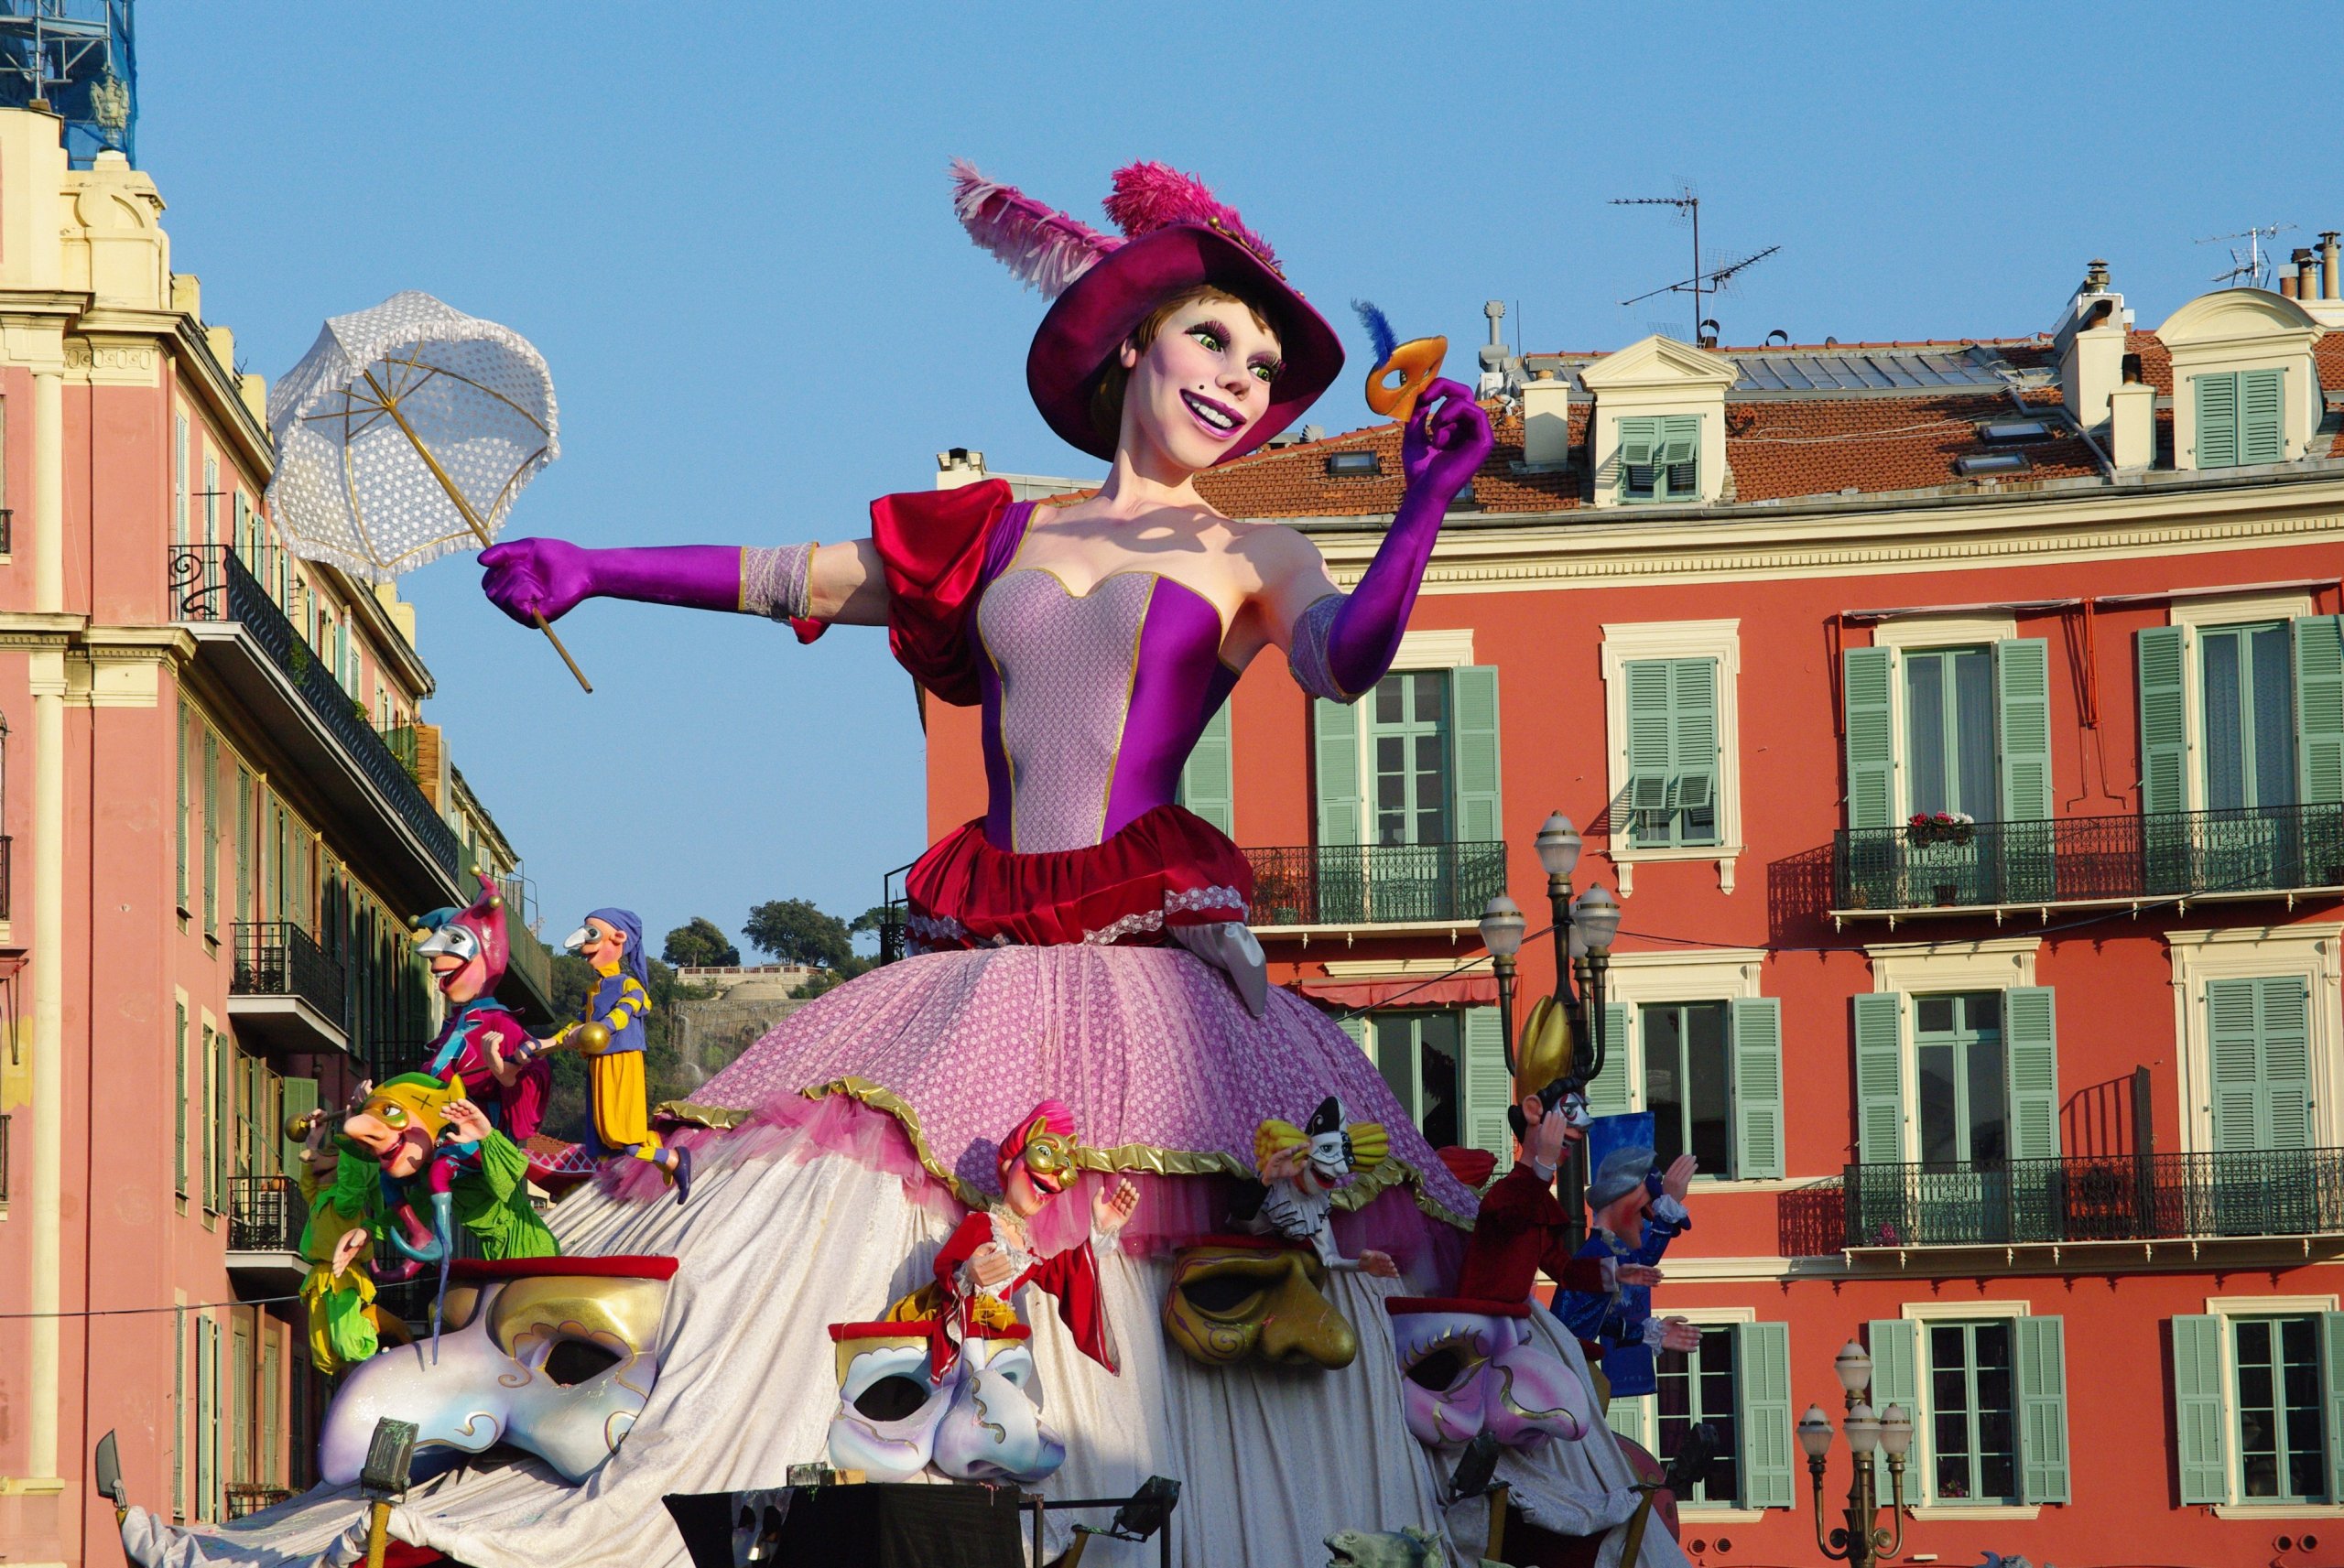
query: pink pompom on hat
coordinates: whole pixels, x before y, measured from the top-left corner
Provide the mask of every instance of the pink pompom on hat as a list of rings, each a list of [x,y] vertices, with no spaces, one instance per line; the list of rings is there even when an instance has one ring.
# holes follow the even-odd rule
[[[1111,361],[1141,321],[1161,302],[1188,288],[1210,284],[1254,303],[1279,336],[1282,359],[1264,416],[1219,460],[1224,462],[1256,449],[1297,420],[1340,373],[1344,354],[1334,330],[1286,280],[1272,248],[1197,179],[1157,162],[1139,162],[1117,170],[1104,209],[1123,237],[1106,235],[1005,185],[987,180],[966,160],[953,161],[955,212],[974,241],[1054,302],[1033,339],[1027,360],[1028,392],[1051,428],[1079,450],[1112,461],[1115,444],[1093,428],[1091,405]]]

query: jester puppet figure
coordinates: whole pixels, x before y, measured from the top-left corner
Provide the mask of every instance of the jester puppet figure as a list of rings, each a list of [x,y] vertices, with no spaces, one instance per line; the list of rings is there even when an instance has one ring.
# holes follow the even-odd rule
[[[482,1108],[491,1124],[522,1145],[539,1129],[550,1079],[550,1064],[531,1060],[532,1042],[525,1028],[493,996],[505,971],[509,949],[505,914],[496,882],[482,874],[480,896],[465,910],[436,910],[417,922],[428,934],[418,950],[427,958],[446,1004],[446,1022],[429,1047],[423,1072],[436,1081],[456,1080],[463,1097]]]
[[[675,1187],[679,1205],[689,1197],[692,1157],[688,1148],[665,1146],[648,1123],[644,1019],[651,1007],[640,917],[631,911],[606,907],[593,911],[566,940],[565,947],[592,965],[597,982],[583,1002],[580,1019],[563,1027],[541,1049],[574,1048],[588,1059],[593,1126],[586,1151],[598,1158],[627,1155],[658,1164]]]
[[[1111,1245],[1137,1206],[1138,1190],[1126,1179],[1093,1200],[1091,1238],[1073,1248],[1042,1258],[1034,1252],[1029,1225],[1077,1177],[1073,1112],[1061,1101],[1042,1102],[1000,1145],[997,1162],[1003,1198],[962,1220],[934,1261],[935,1281],[896,1302],[886,1321],[929,1323],[930,1380],[940,1383],[950,1372],[973,1324],[1002,1331],[1018,1328],[1014,1297],[1030,1282],[1058,1300],[1058,1313],[1082,1351],[1111,1371],[1118,1370],[1117,1356],[1100,1291],[1094,1244]]]
[[[346,1119],[342,1133],[374,1158],[382,1172],[385,1234],[405,1261],[375,1270],[381,1279],[398,1281],[413,1278],[428,1265],[444,1265],[452,1259],[460,1224],[476,1242],[482,1256],[493,1260],[559,1255],[559,1246],[528,1200],[526,1154],[492,1125],[481,1106],[462,1098],[457,1084],[413,1073],[393,1078],[374,1089],[357,1113]]]

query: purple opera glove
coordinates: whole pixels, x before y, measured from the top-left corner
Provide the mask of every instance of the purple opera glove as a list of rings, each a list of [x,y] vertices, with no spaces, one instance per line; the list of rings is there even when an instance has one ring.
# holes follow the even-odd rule
[[[1476,473],[1494,446],[1489,418],[1467,388],[1450,379],[1431,382],[1403,435],[1402,467],[1407,482],[1393,523],[1368,569],[1351,593],[1328,595],[1308,607],[1296,621],[1289,653],[1289,665],[1298,684],[1315,696],[1347,704],[1366,692],[1387,672],[1396,654],[1447,509]]]
[[[530,625],[536,613],[556,621],[586,598],[608,597],[709,610],[768,615],[778,621],[805,616],[808,572],[813,547],[810,544],[775,549],[704,546],[587,549],[556,539],[525,538],[499,544],[483,552],[483,590],[492,602],[515,621]]]

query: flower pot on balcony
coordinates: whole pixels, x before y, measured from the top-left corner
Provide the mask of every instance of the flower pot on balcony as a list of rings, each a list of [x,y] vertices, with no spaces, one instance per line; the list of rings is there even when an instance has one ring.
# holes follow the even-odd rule
[[[1957,882],[1940,882],[1934,885],[1933,892],[1935,904],[1939,907],[1949,907],[1957,905],[1959,901],[1959,888]]]

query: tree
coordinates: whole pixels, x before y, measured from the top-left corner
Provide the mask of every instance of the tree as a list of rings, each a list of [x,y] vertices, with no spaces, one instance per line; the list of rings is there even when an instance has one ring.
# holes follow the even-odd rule
[[[753,908],[742,930],[754,946],[781,961],[827,968],[836,968],[853,957],[852,938],[846,923],[819,910],[810,902],[799,898],[766,902]]]
[[[704,917],[694,917],[688,925],[672,929],[666,936],[662,957],[667,964],[681,967],[735,967],[741,962],[738,949],[711,921]]]

